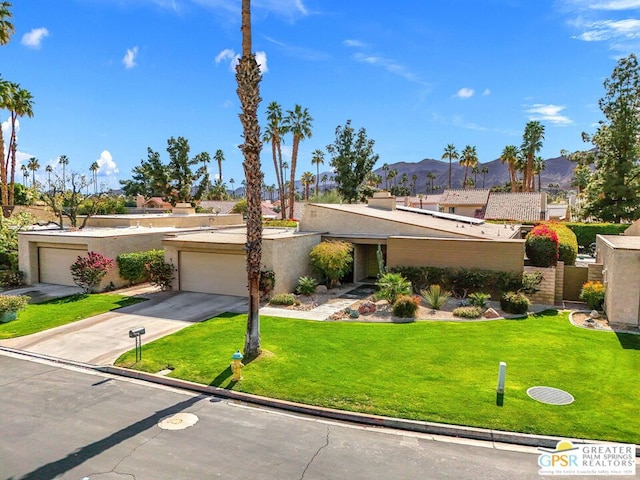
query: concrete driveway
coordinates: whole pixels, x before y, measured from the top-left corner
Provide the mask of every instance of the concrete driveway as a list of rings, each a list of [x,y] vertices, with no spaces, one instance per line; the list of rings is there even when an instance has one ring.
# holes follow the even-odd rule
[[[170,292],[151,292],[142,295],[147,301],[102,314],[52,329],[26,336],[0,341],[0,345],[8,347],[90,364],[103,365],[112,364],[121,354],[135,347],[134,340],[127,335],[130,329],[141,326],[145,327],[146,333],[141,340],[143,344],[172,333],[192,324],[212,317],[225,312],[247,313],[247,298],[243,297],[185,292]]]

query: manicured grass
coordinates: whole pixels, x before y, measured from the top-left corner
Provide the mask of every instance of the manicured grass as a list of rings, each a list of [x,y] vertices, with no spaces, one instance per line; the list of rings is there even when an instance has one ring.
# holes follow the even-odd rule
[[[0,325],[0,339],[7,339],[27,335],[59,326],[140,302],[144,299],[113,294],[99,294],[83,295],[79,294],[38,304],[31,304],[19,312],[16,320]]]
[[[585,330],[569,325],[568,314],[551,311],[522,320],[506,320],[483,322],[419,322],[407,324],[382,324],[315,322],[261,316],[262,347],[270,353],[244,367],[242,382],[231,384],[229,364],[234,351],[243,347],[247,316],[226,314],[188,328],[143,346],[143,360],[135,368],[154,373],[170,365],[175,368],[171,376],[265,396],[316,405],[397,417],[541,434],[640,443],[640,417],[636,411],[640,387],[640,336]],[[569,391],[577,400],[569,406],[551,406],[534,401],[526,395],[526,389],[538,385],[551,386]],[[497,373],[500,360],[507,362],[507,378],[503,407],[496,406]],[[118,360],[117,365],[131,366],[136,358],[130,351]]]

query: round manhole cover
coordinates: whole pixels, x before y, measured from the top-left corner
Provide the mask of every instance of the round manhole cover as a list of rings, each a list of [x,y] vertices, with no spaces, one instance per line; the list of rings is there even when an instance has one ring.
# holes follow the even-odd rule
[[[178,413],[164,418],[157,424],[161,429],[170,430],[180,430],[185,429],[196,424],[199,418],[195,415],[190,413]]]
[[[574,402],[574,398],[570,393],[556,388],[544,386],[533,386],[526,391],[527,395],[533,399],[546,404],[557,405],[567,405]]]

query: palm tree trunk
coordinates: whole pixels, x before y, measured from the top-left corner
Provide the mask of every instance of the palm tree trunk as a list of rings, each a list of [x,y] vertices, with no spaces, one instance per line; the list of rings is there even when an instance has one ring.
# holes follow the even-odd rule
[[[245,359],[250,360],[260,355],[259,287],[262,239],[261,190],[263,175],[260,166],[261,139],[257,112],[260,101],[259,83],[261,79],[259,67],[251,50],[251,13],[250,0],[242,0],[242,56],[236,69],[237,91],[242,107],[240,117],[244,133],[244,143],[241,147],[244,157],[244,166],[246,181],[247,215],[247,270],[249,294],[249,304],[244,351]]]
[[[297,156],[299,145],[300,140],[298,136],[294,135],[293,141],[291,163],[291,174],[289,190],[289,219],[293,219],[294,217],[295,190],[295,173],[297,160]]]
[[[8,196],[7,173],[7,165],[5,161],[3,153],[0,156],[0,194],[0,205],[8,205]],[[3,136],[0,130],[0,152],[4,152],[4,141]]]

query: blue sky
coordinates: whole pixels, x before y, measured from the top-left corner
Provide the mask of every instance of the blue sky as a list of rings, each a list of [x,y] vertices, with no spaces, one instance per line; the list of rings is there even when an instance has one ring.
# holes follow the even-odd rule
[[[313,121],[313,137],[301,143],[298,172],[315,171],[310,162],[311,152],[335,141],[335,128],[350,119],[355,128],[365,127],[382,164],[441,157],[445,144],[476,145],[481,163],[496,159],[506,144],[520,145],[525,122],[539,119],[547,129],[542,155],[546,158],[558,156],[561,149],[582,150],[581,131],[593,132],[602,115],[596,104],[603,93],[602,81],[611,74],[617,59],[640,48],[640,0],[402,0],[373,2],[361,0],[253,0],[253,44],[263,67],[261,115],[269,102],[276,100],[287,110],[298,104],[308,108]],[[115,188],[146,155],[147,147],[160,151],[166,162],[166,139],[184,135],[190,142],[192,154],[224,150],[223,176],[228,185],[232,177],[237,188],[242,180],[241,129],[232,63],[241,46],[239,0],[12,0],[16,32],[8,46],[0,48],[0,74],[33,93],[35,118],[20,120],[18,158],[38,157],[42,166],[57,165],[57,157],[66,153],[72,170],[85,174],[93,161],[100,161],[99,181]],[[265,147],[261,158],[267,184],[274,183],[269,145]],[[290,153],[291,139],[286,140],[285,156]],[[4,123],[9,113],[1,112]]]

